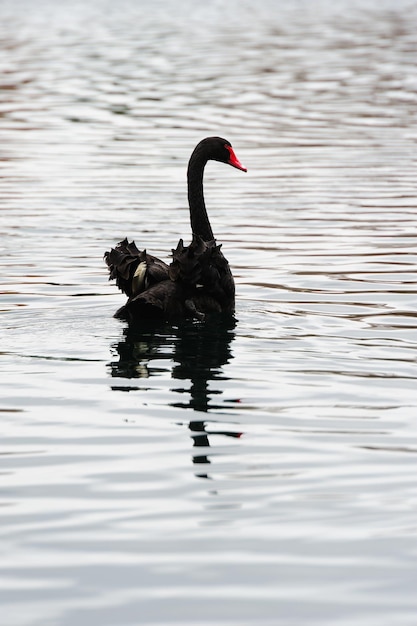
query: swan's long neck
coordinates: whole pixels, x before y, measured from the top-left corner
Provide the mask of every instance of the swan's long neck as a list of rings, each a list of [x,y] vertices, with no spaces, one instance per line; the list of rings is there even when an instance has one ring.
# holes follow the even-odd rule
[[[187,176],[188,184],[188,196],[190,215],[191,226],[193,234],[199,235],[205,241],[209,241],[214,239],[213,232],[208,217],[205,205],[203,190],[203,179],[204,169],[208,159],[205,155],[201,153],[198,145],[192,154],[188,166]]]

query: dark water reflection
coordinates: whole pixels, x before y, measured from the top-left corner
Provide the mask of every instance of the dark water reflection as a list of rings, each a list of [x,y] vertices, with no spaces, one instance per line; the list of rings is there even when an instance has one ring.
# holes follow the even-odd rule
[[[222,392],[208,387],[210,382],[222,377],[222,367],[232,359],[231,344],[234,339],[234,330],[236,323],[234,319],[223,319],[214,317],[202,323],[185,322],[177,326],[169,324],[157,325],[148,322],[128,325],[123,332],[124,338],[114,347],[119,356],[119,361],[110,363],[112,376],[126,379],[147,378],[160,374],[160,363],[156,367],[152,365],[153,360],[167,361],[166,370],[171,371],[172,379],[191,380],[191,389],[174,389],[177,393],[190,395],[190,401],[173,404],[182,408],[190,408],[197,411],[209,411],[210,396]],[[113,387],[113,389],[129,390],[133,387]]]
[[[140,391],[142,388],[129,383],[133,379],[149,379],[155,376],[160,376],[162,371],[168,372],[173,380],[187,381],[188,387],[174,385],[173,392],[181,395],[181,400],[169,403],[173,407],[207,413],[211,410],[225,407],[212,401],[224,392],[216,387],[216,380],[228,380],[221,368],[232,359],[231,345],[234,339],[234,330],[236,323],[234,319],[214,316],[202,323],[184,322],[177,326],[169,324],[155,324],[150,322],[128,325],[123,332],[123,340],[114,345],[113,350],[119,355],[119,360],[110,362],[111,376],[125,380],[123,385],[112,384],[112,389],[116,391]],[[195,448],[210,448],[210,435],[238,438],[243,434],[235,430],[222,430],[219,426],[193,416],[188,425]],[[194,464],[210,463],[208,449],[202,454],[195,451],[192,458]],[[208,478],[208,474],[198,473],[200,477]],[[228,399],[227,402],[238,402],[240,399]],[[149,385],[143,389],[144,393],[153,382],[149,380]],[[155,359],[158,364],[153,366]],[[166,361],[166,367],[161,366]]]

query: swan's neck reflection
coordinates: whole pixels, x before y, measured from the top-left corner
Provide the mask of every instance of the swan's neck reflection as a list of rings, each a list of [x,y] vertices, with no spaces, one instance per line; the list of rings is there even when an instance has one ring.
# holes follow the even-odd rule
[[[112,377],[132,380],[160,376],[162,372],[170,372],[171,378],[186,382],[175,387],[170,391],[181,396],[167,405],[202,413],[206,413],[218,407],[213,402],[213,397],[222,394],[222,390],[216,387],[216,381],[226,380],[221,368],[232,359],[231,344],[234,338],[235,320],[214,317],[202,323],[186,322],[177,327],[169,324],[157,325],[130,325],[124,329],[124,339],[114,346],[118,359],[110,363]],[[208,451],[211,435],[219,435],[231,437],[239,437],[241,433],[235,431],[219,430],[210,431],[206,420],[200,418],[187,420],[193,442],[193,448],[206,449],[193,454],[193,464],[210,464]],[[141,386],[112,384],[112,389],[126,391],[139,390]],[[198,476],[208,478],[208,475],[199,473]],[[166,367],[162,364],[166,360]]]

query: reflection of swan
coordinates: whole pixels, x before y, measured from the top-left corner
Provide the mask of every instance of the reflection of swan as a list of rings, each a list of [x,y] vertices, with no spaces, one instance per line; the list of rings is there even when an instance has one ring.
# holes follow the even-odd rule
[[[206,421],[201,419],[201,413],[208,413],[217,406],[210,403],[211,396],[218,396],[223,392],[216,388],[215,381],[225,379],[221,369],[232,357],[230,345],[234,338],[234,329],[235,323],[233,319],[215,316],[202,323],[185,322],[177,326],[166,324],[156,325],[142,322],[138,325],[130,325],[124,329],[124,339],[114,346],[120,359],[110,362],[111,376],[115,379],[119,378],[130,379],[150,378],[161,373],[161,360],[166,360],[167,364],[165,371],[172,368],[171,374],[173,379],[191,381],[190,389],[180,385],[172,390],[182,396],[180,400],[169,405],[200,412],[199,419],[190,419],[189,424],[194,448],[209,447],[209,436],[213,434],[230,437],[240,437],[240,432],[216,429],[209,431]],[[113,384],[112,390],[132,391],[139,390],[139,386],[132,384],[127,385]],[[193,463],[210,463],[207,454],[193,454]],[[158,360],[158,367],[153,366],[152,360]],[[190,397],[187,402],[187,393]]]
[[[218,137],[210,137],[203,140],[197,145],[190,158],[188,168],[188,194],[191,226],[193,237],[191,245],[185,248],[181,239],[173,252],[173,261],[169,266],[159,259],[138,249],[134,242],[129,243],[126,239],[104,255],[110,272],[110,278],[116,280],[116,285],[129,297],[126,304],[115,315],[129,320],[158,317],[163,319],[186,318],[203,319],[205,314],[214,312],[233,313],[235,289],[232,274],[228,263],[215,241],[205,206],[203,191],[203,175],[205,166],[208,160],[214,160],[229,164],[241,170],[246,171],[237,158],[230,143],[226,140]]]

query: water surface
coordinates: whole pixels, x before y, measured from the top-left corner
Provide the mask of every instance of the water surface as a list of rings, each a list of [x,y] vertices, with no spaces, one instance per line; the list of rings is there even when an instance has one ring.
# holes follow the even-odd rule
[[[98,0],[64,7],[51,2],[4,1],[0,4],[1,262],[1,530],[0,596],[7,626],[258,625],[412,626],[416,620],[416,348],[417,344],[415,147],[417,99],[415,4],[410,2],[268,2],[146,2]],[[206,168],[205,193],[214,230],[233,269],[237,286],[236,321],[129,327],[111,316],[125,299],[107,279],[102,253],[125,236],[167,260],[179,237],[189,238],[185,177],[188,155],[202,137],[215,134],[230,139],[248,174],[212,162]]]

